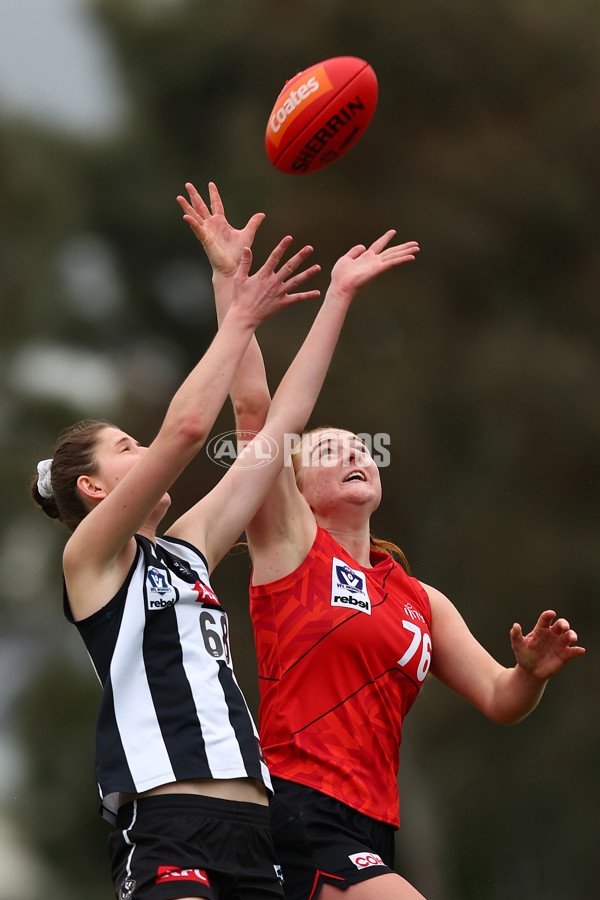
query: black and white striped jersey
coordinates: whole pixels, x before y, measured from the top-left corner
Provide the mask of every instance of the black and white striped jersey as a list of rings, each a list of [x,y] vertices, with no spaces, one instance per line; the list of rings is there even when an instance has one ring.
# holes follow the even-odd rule
[[[137,556],[123,585],[109,603],[88,618],[74,623],[66,591],[64,598],[65,616],[78,627],[104,690],[97,721],[96,740],[96,772],[103,814],[113,822],[118,792],[139,793],[166,783],[197,778],[222,778],[253,777],[271,787],[253,720],[234,675],[230,652],[228,618],[210,586],[206,561],[200,552],[187,542],[171,538],[158,538],[155,544],[136,534]]]

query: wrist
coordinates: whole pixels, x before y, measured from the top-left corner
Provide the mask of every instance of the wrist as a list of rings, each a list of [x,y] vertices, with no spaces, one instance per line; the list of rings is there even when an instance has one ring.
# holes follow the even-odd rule
[[[212,282],[215,287],[232,281],[238,268],[224,269],[217,269],[213,268],[212,273]]]
[[[358,292],[357,289],[342,285],[332,281],[327,292],[326,298],[330,304],[334,303],[346,306],[347,308]]]
[[[225,313],[222,322],[221,329],[227,322],[227,327],[244,332],[254,333],[259,323],[254,315],[242,305],[233,301]]]
[[[521,662],[517,661],[515,667],[515,672],[517,677],[524,682],[532,684],[544,685],[548,679],[535,673],[535,671],[524,666]]]

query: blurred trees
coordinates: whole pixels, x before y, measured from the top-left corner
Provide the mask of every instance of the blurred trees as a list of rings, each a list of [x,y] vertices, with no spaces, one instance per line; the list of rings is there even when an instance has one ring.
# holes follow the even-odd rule
[[[585,897],[593,892],[592,842],[598,786],[595,761],[599,740],[592,685],[597,683],[595,600],[600,582],[597,502],[600,375],[598,117],[600,7],[590,0],[490,0],[486,2],[313,0],[295,6],[267,0],[94,0],[98,25],[109,38],[131,113],[124,128],[102,140],[79,140],[14,119],[0,121],[2,351],[0,411],[4,521],[0,535],[3,633],[30,640],[26,665],[33,677],[11,714],[28,765],[16,813],[54,878],[44,900],[106,897],[111,892],[101,844],[107,831],[96,814],[91,740],[98,690],[84,653],[60,614],[60,533],[27,506],[26,484],[60,429],[81,416],[109,416],[145,441],[156,431],[171,393],[210,341],[215,327],[208,265],[174,202],[185,181],[218,183],[231,221],[239,225],[260,208],[268,214],[254,245],[260,261],[285,232],[312,244],[325,273],[350,246],[396,226],[400,240],[419,239],[422,249],[418,262],[380,281],[352,309],[313,421],[390,435],[391,466],[381,471],[385,498],[375,520],[376,533],[401,543],[417,576],[450,594],[478,638],[506,665],[512,661],[507,631],[516,619],[528,630],[545,607],[570,618],[589,654],[551,682],[539,710],[516,730],[496,727],[432,681],[406,724],[400,779],[403,822],[398,844],[402,870],[430,900]],[[379,106],[368,133],[342,161],[309,177],[285,177],[270,167],[262,148],[267,115],[285,79],[319,59],[346,54],[367,58],[380,78]],[[253,641],[246,608],[248,557],[237,552],[222,565],[213,580],[232,616],[236,670],[255,711],[257,703]],[[273,385],[283,373],[314,316],[314,307],[290,310],[262,328],[260,336]],[[174,489],[175,507],[209,488],[222,472],[201,456]],[[51,387],[57,359],[62,361],[71,392]],[[226,409],[216,427],[230,428],[232,416]]]

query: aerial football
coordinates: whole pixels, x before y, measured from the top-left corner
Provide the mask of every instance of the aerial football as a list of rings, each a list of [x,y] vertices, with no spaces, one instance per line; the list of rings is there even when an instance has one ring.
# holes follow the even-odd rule
[[[276,100],[267,125],[265,143],[268,158],[279,171],[290,174],[306,174],[327,166],[345,154],[360,138],[370,123],[376,107],[378,94],[377,78],[371,66],[364,60],[349,56],[335,57],[313,65],[298,74],[287,82]]]

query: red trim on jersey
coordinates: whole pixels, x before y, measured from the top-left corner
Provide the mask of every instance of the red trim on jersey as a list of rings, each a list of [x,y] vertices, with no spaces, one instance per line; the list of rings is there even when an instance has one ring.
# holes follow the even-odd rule
[[[264,754],[272,774],[318,790],[369,816],[397,826],[399,822],[397,780],[402,723],[416,697],[427,672],[431,655],[431,612],[428,595],[421,585],[385,552],[371,551],[372,568],[362,567],[320,526],[310,551],[296,571],[266,585],[250,585],[250,608],[256,639],[261,700],[259,726]]]
[[[320,886],[319,882],[322,878],[333,879],[337,881],[346,882],[346,880],[344,877],[338,876],[318,870],[317,870],[310,895],[309,894],[308,900],[313,900],[313,897],[315,897],[315,892]]]

